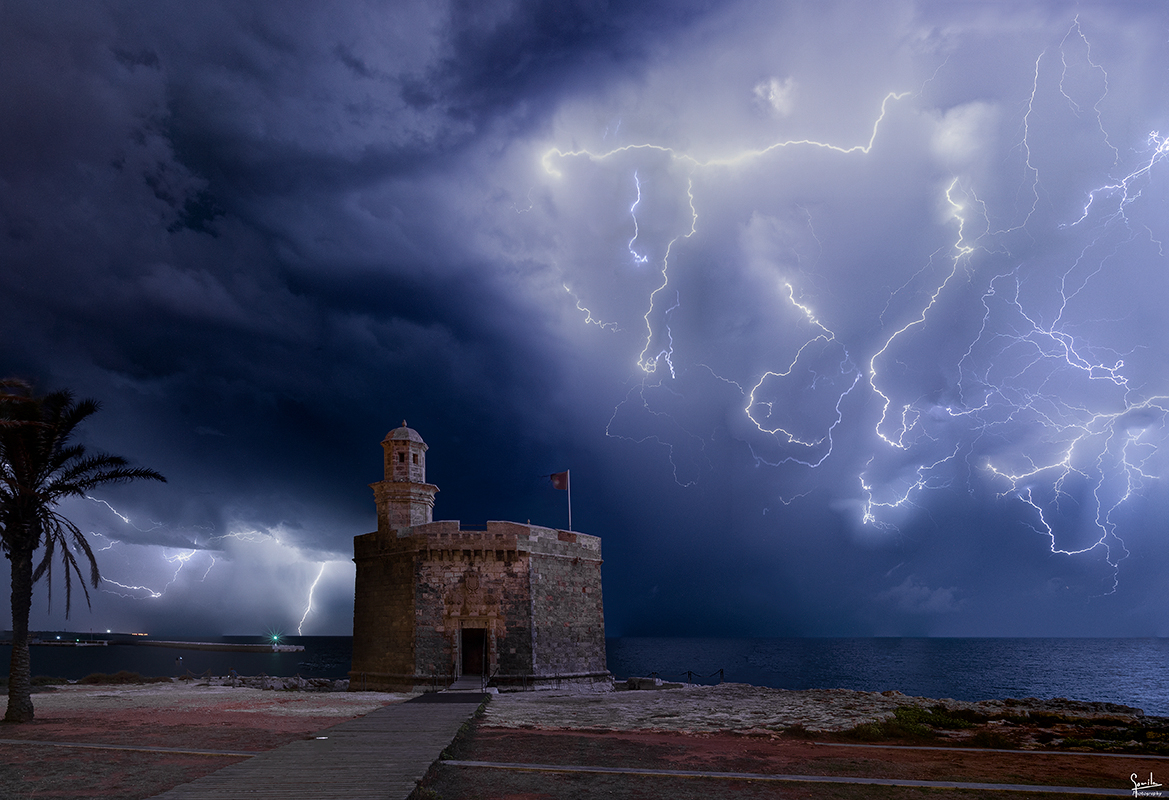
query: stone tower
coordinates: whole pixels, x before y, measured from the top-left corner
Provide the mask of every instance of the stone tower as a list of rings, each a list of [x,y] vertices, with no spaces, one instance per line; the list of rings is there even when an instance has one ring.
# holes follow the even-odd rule
[[[418,433],[407,426],[405,420],[400,427],[390,431],[381,443],[384,453],[384,480],[370,485],[374,490],[378,516],[378,531],[383,532],[429,523],[433,518],[433,508],[438,487],[425,481],[425,454],[428,447]]]
[[[432,521],[436,486],[426,483],[425,460],[427,446],[419,434],[402,423],[382,440],[385,478],[372,486],[378,513],[377,531],[354,537],[355,585],[353,649],[350,689],[410,690],[442,688],[461,675],[483,676],[500,688],[525,688],[573,683],[608,683],[601,578],[601,543],[599,537],[529,524],[488,520],[484,526],[463,526],[457,521]]]

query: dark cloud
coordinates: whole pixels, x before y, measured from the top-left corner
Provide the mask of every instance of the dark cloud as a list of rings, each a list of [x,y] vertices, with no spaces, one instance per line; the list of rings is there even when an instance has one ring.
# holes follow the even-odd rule
[[[98,626],[240,632],[299,626],[311,583],[320,589],[304,632],[345,632],[350,623],[351,537],[374,526],[369,483],[380,477],[380,438],[404,418],[428,440],[439,518],[566,523],[564,500],[541,476],[572,468],[576,527],[603,536],[610,634],[887,635],[1158,635],[1165,437],[1164,208],[1165,11],[1159,4],[647,3],[284,4],[277,15],[261,4],[3,6],[0,47],[0,370],[103,399],[85,442],[164,472],[166,486],[124,486],[69,508],[92,536],[107,578],[92,612]]]

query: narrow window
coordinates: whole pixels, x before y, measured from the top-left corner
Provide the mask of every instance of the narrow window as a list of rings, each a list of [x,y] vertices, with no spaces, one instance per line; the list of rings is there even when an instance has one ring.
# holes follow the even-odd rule
[[[405,461],[405,453],[399,452],[398,455],[398,462],[400,463],[404,463]]]
[[[417,465],[418,463],[418,455],[419,454],[416,453],[412,454],[413,465]]]

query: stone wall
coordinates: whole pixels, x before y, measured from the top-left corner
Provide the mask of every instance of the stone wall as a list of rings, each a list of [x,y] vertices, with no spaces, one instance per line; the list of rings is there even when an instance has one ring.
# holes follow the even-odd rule
[[[600,541],[598,537],[577,533],[532,527],[527,544],[531,554],[532,614],[535,632],[533,670],[537,676],[579,678],[607,674],[601,575]]]
[[[457,523],[443,522],[414,528],[426,536],[428,548],[419,554],[415,577],[418,593],[416,612],[416,667],[419,673],[461,671],[461,629],[482,628],[487,631],[487,666],[489,673],[529,673],[531,645],[530,598],[528,587],[529,555],[518,550],[516,535],[490,527],[485,531],[462,531]]]
[[[356,566],[353,653],[353,669],[363,674],[354,678],[354,690],[370,689],[395,690],[414,685],[415,639],[415,556],[418,540],[375,532],[355,538],[355,560]]]
[[[502,686],[528,685],[533,678],[572,679],[606,676],[600,547],[599,537],[507,522],[489,522],[484,530],[463,530],[457,521],[444,521],[355,537],[356,578],[352,688],[405,688],[436,686],[461,673],[461,630],[476,627],[486,631],[486,669]]]

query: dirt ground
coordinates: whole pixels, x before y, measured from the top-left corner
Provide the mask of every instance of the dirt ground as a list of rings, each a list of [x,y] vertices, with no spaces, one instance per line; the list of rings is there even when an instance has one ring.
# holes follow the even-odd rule
[[[125,749],[89,749],[31,742],[100,744],[134,748],[176,748],[191,751],[262,752],[404,698],[406,694],[289,692],[176,683],[121,686],[65,686],[33,695],[36,718],[28,724],[0,724],[0,796],[6,800],[30,798],[106,798],[124,800],[146,798],[236,762],[242,757]]]
[[[788,774],[1093,787],[1131,791],[1130,775],[1169,777],[1169,758],[1151,757],[1164,749],[1169,720],[1144,719],[1137,710],[1065,701],[993,701],[982,704],[953,704],[949,712],[975,717],[974,723],[943,715],[941,702],[901,695],[833,691],[790,693],[740,685],[688,689],[577,694],[535,693],[494,696],[483,714],[443,755],[450,760],[773,774]],[[31,724],[0,726],[0,798],[147,798],[246,757],[194,751],[260,752],[305,736],[408,696],[371,693],[289,692],[176,683],[121,686],[66,686],[33,695],[37,719]],[[627,797],[663,800],[705,800],[712,797],[875,798],[1001,798],[1054,797],[1023,792],[943,790],[635,775],[571,774],[455,766],[438,762],[417,797],[526,800]],[[77,748],[69,743],[114,745],[124,749]],[[182,752],[151,752],[150,747],[175,748]],[[952,749],[982,745],[977,752]]]
[[[503,729],[478,725],[448,753],[452,759],[510,763],[620,767],[671,770],[875,778],[1084,787],[1131,791],[1130,775],[1169,774],[1169,762],[1138,757],[1115,758],[1086,754],[909,749],[902,747],[840,747],[777,735],[703,734],[632,732],[600,732]],[[1026,792],[764,782],[687,777],[553,773],[451,766],[439,762],[423,784],[436,798],[538,800],[628,797],[649,800],[705,800],[712,797],[761,798],[927,798],[1018,798],[1060,796]]]
[[[786,691],[736,684],[722,686],[604,693],[502,695],[489,703],[482,717],[447,750],[446,760],[780,775],[826,776],[1098,788],[1131,793],[1132,775],[1169,777],[1169,758],[1164,757],[1169,720],[1145,717],[1138,708],[1056,699],[993,700],[974,703],[911,697],[895,692],[858,692],[842,690]],[[451,765],[439,761],[424,781],[425,797],[524,800],[630,797],[651,800],[704,800],[711,797],[874,798],[1017,798],[1059,796],[1025,792],[777,782],[630,774],[564,773]]]

